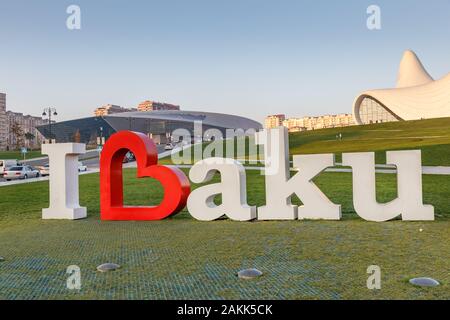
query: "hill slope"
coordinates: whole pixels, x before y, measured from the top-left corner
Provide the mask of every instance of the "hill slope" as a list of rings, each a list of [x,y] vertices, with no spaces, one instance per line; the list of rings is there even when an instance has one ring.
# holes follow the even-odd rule
[[[291,155],[302,154],[336,153],[336,162],[341,162],[341,152],[375,152],[377,164],[385,164],[385,151],[393,150],[416,149],[422,150],[422,163],[426,166],[450,166],[450,118],[442,118],[438,119],[397,122],[340,128],[336,128],[294,133],[289,134]],[[253,139],[246,139],[246,155],[251,154],[248,149],[249,140],[254,144]],[[219,156],[227,156],[226,144],[222,145],[223,151]],[[237,155],[237,144],[235,141],[235,154],[237,158],[241,159],[246,157]],[[161,163],[171,163],[170,159],[165,158]],[[342,140],[337,139],[337,134],[342,134]],[[204,150],[209,143],[204,143],[202,147]],[[194,152],[191,148],[190,152],[192,160]],[[213,156],[207,153],[205,157]]]
[[[385,163],[385,150],[419,149],[422,150],[422,160],[424,165],[437,166],[441,165],[450,166],[450,118],[413,121],[398,122],[341,128],[328,129],[290,134],[290,154],[336,153],[339,161],[341,152],[349,152],[375,151],[376,155],[377,163]],[[336,139],[336,135],[342,133],[342,140]]]

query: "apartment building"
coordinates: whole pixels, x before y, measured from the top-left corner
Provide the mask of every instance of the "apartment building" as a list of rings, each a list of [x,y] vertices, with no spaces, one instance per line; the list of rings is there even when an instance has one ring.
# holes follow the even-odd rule
[[[97,108],[94,110],[94,114],[96,117],[109,115],[111,114],[120,113],[124,112],[137,111],[136,109],[132,109],[124,108],[120,106],[111,104],[108,104]]]
[[[142,102],[138,105],[137,110],[142,112],[149,111],[174,110],[180,110],[180,106],[166,103],[157,102],[153,101],[147,100]]]
[[[31,116],[21,113],[9,111],[6,111],[6,123],[7,132],[6,141],[7,149],[16,149],[21,147],[34,148],[39,148],[44,138],[40,132],[35,128],[38,126],[43,125],[48,122],[40,117]]]
[[[264,127],[268,129],[273,128],[275,128],[283,125],[283,123],[286,119],[286,116],[283,114],[278,114],[276,115],[271,115],[267,116],[265,120]]]
[[[282,125],[288,128],[290,132],[306,131],[313,130],[323,129],[328,128],[332,128],[345,127],[355,125],[354,119],[352,114],[340,114],[336,115],[328,115],[313,117],[291,118],[287,119],[283,121]]]
[[[37,126],[42,125],[47,122],[40,117],[36,117],[16,112],[6,110],[6,93],[0,93],[0,150],[12,150],[18,147],[37,148],[39,147],[43,139],[43,137],[40,132],[36,129]]]
[[[0,150],[5,150],[7,146],[7,130],[6,105],[6,94],[4,93],[0,93]]]
[[[329,128],[344,127],[348,126],[355,125],[354,119],[352,114],[324,115],[324,116],[293,118],[288,118],[283,114],[279,114],[277,115],[270,115],[266,117],[265,122],[265,128],[273,128],[281,126],[284,126],[288,128],[290,132],[296,132],[314,130]]]

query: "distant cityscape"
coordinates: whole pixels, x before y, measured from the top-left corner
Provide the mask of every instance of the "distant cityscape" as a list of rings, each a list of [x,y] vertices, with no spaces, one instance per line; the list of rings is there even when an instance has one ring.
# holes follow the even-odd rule
[[[160,142],[165,142],[173,130],[181,127],[191,131],[194,121],[208,119],[205,129],[212,128],[260,128],[261,124],[243,117],[203,112],[180,111],[180,106],[172,104],[147,100],[140,103],[134,108],[126,108],[113,104],[106,104],[93,110],[93,117],[73,120],[53,124],[50,117],[46,121],[42,118],[7,110],[6,93],[0,93],[0,150],[18,150],[23,147],[32,148],[39,148],[44,139],[68,142],[71,141],[95,144],[98,138],[105,138],[119,130],[134,130],[147,133]],[[291,132],[297,132],[390,122],[446,117],[450,117],[449,92],[450,75],[436,81],[430,76],[417,56],[412,50],[406,50],[400,64],[396,88],[385,90],[370,90],[360,93],[354,101],[352,113],[287,118],[285,114],[277,114],[266,116],[264,123],[264,128],[286,127]],[[175,112],[163,112],[169,110]]]
[[[39,148],[44,138],[40,132],[35,127],[48,123],[48,121],[36,116],[24,115],[23,113],[6,110],[6,93],[0,93],[0,150],[11,150],[18,149],[22,147],[33,148]]]
[[[0,93],[0,150],[17,150],[22,147],[38,149],[45,138],[41,131],[36,128],[48,125],[48,121],[40,117],[22,114],[22,113],[7,110],[6,97],[6,93]],[[298,132],[351,126],[356,124],[352,114],[344,114],[287,118],[284,114],[268,115],[265,119],[264,127],[269,129],[281,126],[288,128],[289,132]],[[113,104],[108,104],[95,108],[93,112],[94,117],[107,117],[111,115],[129,112],[146,112],[170,110],[176,111],[180,111],[180,106],[174,104],[145,100],[140,103],[134,108],[127,108]]]
[[[265,120],[264,127],[269,129],[278,127],[283,126],[288,128],[289,132],[297,132],[315,130],[330,128],[344,127],[351,126],[356,124],[352,114],[325,115],[321,116],[314,116],[316,117],[309,116],[298,118],[287,118],[284,114],[268,115]]]
[[[7,110],[7,106],[6,93],[0,93],[0,150],[18,150],[23,147],[30,149],[39,149],[45,138],[37,128],[40,126],[48,125],[49,120],[44,119],[40,116],[24,115],[23,113]],[[93,113],[97,117],[107,116],[113,114],[135,111],[147,112],[148,111],[175,110],[180,110],[180,106],[172,104],[146,100],[138,104],[137,108],[126,108],[113,104],[109,104],[96,108]],[[53,119],[52,123],[56,122]]]
[[[127,112],[138,111],[145,112],[150,111],[173,110],[180,110],[180,106],[167,103],[158,102],[147,100],[142,102],[135,108],[125,108],[117,105],[109,104],[99,107],[94,110],[94,116],[104,116],[112,114]]]

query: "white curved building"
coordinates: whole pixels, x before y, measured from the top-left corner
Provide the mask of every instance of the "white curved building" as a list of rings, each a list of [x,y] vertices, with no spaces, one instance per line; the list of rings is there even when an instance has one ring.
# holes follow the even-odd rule
[[[415,120],[431,118],[450,117],[450,74],[439,80],[434,80],[427,72],[414,52],[410,51],[406,51],[401,61],[396,88],[388,89],[370,90],[362,93],[355,99],[353,107],[353,116],[357,124],[366,124],[406,120]]]

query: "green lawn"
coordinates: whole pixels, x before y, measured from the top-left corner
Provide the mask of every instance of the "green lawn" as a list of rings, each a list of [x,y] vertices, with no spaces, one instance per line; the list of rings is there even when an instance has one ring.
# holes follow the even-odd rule
[[[89,207],[89,218],[79,221],[44,221],[40,219],[40,211],[48,202],[48,182],[40,182],[0,188],[1,199],[0,214],[0,253],[5,259],[0,265],[0,299],[89,299],[313,299],[450,299],[450,201],[450,176],[424,176],[424,201],[435,206],[437,222],[405,222],[369,223],[356,216],[351,203],[351,175],[346,173],[324,173],[317,178],[317,183],[333,202],[342,204],[343,220],[339,222],[321,221],[252,222],[244,223],[222,220],[214,222],[198,222],[185,211],[170,219],[154,222],[100,222],[99,217],[99,191],[97,174],[80,176],[80,190],[81,204]],[[156,204],[161,198],[162,193],[157,182],[146,179],[135,179],[135,169],[126,169],[124,174],[126,203],[137,205]],[[248,171],[249,203],[257,205],[264,205],[264,178],[255,171]],[[379,201],[388,201],[396,196],[395,175],[381,175],[377,176]],[[77,293],[65,288],[67,265],[79,265],[82,273],[82,290]],[[382,272],[382,290],[373,291],[366,289],[368,265],[380,265]],[[408,283],[407,279],[417,276],[432,276],[443,284],[439,287],[430,289],[415,288]],[[254,281],[238,280],[236,272],[246,267],[256,267],[264,272],[264,277]],[[105,262],[119,263],[123,268],[107,275],[95,271],[96,266]]]
[[[0,159],[12,159],[23,160],[23,154],[19,151],[0,151]],[[29,159],[36,158],[44,156],[42,155],[40,150],[36,151],[31,151],[29,150],[25,157],[27,158],[25,159]]]
[[[450,118],[437,119],[414,121],[398,122],[341,128],[327,129],[289,134],[290,146],[290,154],[302,154],[335,153],[337,162],[341,162],[341,154],[344,152],[376,152],[376,164],[385,164],[385,151],[391,150],[418,149],[422,150],[422,160],[424,166],[450,166]],[[335,136],[342,133],[342,140],[337,140]],[[222,152],[226,156],[226,148],[224,144]],[[162,163],[170,163],[170,159],[164,159]],[[237,155],[237,142],[233,153]],[[195,152],[191,151],[192,159]],[[246,144],[248,153],[248,138]],[[203,149],[208,145],[205,142]]]
[[[337,160],[340,160],[340,153],[345,152],[361,152],[376,151],[376,162],[380,164],[385,163],[385,150],[419,149],[422,150],[422,155],[423,165],[433,166],[450,165],[450,118],[437,119],[414,121],[398,122],[333,129],[328,129],[290,134],[290,154],[338,153]],[[343,137],[341,141],[336,139],[336,135],[341,133]]]

